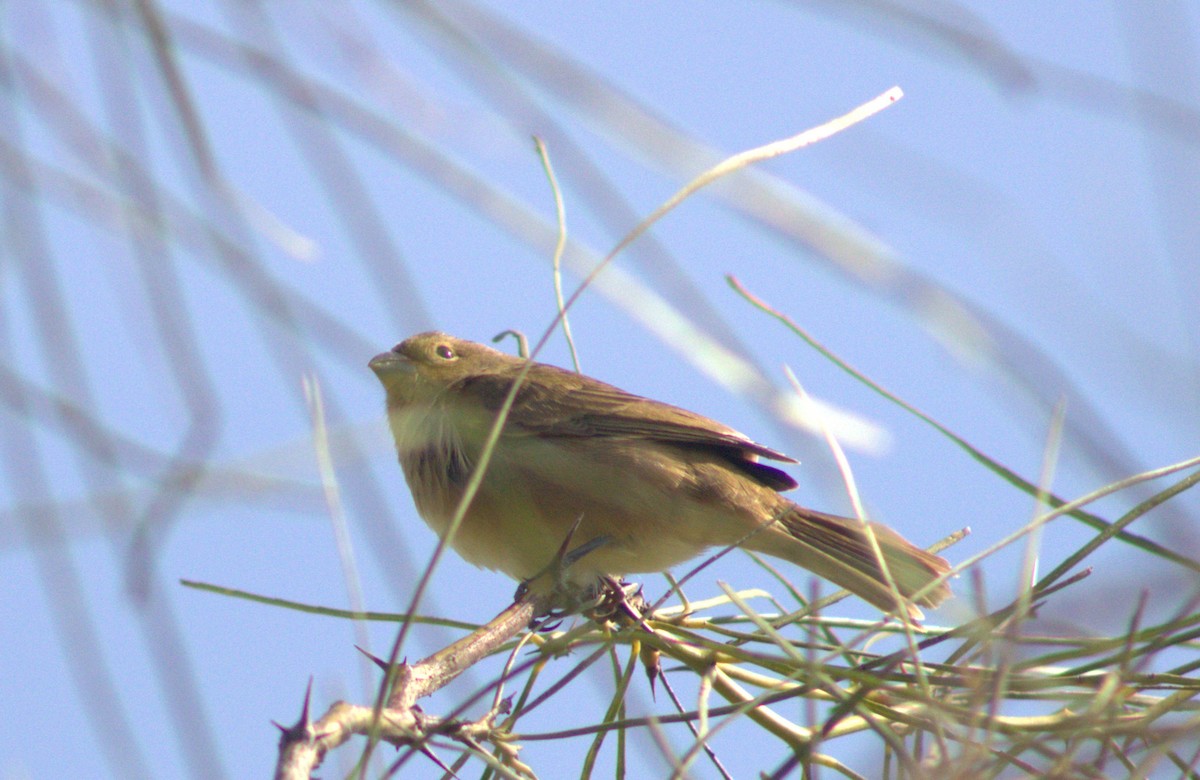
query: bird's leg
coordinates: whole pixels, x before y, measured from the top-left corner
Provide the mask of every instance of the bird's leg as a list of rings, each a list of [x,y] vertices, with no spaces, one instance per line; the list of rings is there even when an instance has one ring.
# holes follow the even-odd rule
[[[580,611],[584,604],[594,599],[596,595],[591,588],[583,589],[568,579],[568,572],[575,563],[596,549],[610,542],[610,536],[596,537],[572,549],[570,545],[583,519],[581,514],[572,525],[552,560],[539,572],[518,586],[516,598],[520,599],[530,593],[548,592],[551,597],[544,601],[552,607],[535,618],[539,630],[550,630],[557,626],[557,621],[552,625],[547,625],[546,620],[557,620],[567,615]]]
[[[597,585],[599,601],[597,605],[589,611],[589,617],[598,620],[613,620],[619,623],[628,623],[641,624],[649,606],[642,594],[642,587],[640,583],[627,583],[610,576],[604,576]]]

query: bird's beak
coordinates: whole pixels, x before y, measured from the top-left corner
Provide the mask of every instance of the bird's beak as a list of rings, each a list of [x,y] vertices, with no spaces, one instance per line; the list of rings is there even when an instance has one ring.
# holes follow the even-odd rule
[[[412,373],[415,369],[413,362],[405,356],[394,351],[389,351],[377,355],[369,361],[368,367],[380,377],[397,373]]]

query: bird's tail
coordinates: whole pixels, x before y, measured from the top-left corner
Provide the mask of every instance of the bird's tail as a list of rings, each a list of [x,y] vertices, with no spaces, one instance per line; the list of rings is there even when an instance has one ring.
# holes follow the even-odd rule
[[[886,612],[897,613],[901,608],[884,574],[874,548],[867,536],[863,523],[857,520],[819,512],[788,502],[776,526],[752,537],[744,546],[789,560],[847,589]],[[915,620],[923,616],[916,604],[934,608],[952,594],[945,580],[931,584],[951,569],[947,561],[912,544],[890,528],[876,523],[869,523],[892,581],[900,595],[904,597],[904,609]]]

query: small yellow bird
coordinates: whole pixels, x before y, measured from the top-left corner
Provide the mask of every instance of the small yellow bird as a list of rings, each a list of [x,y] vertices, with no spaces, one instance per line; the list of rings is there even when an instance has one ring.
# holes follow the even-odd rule
[[[870,525],[904,605],[897,604],[861,522],[804,508],[778,494],[798,485],[787,473],[759,461],[760,457],[789,462],[795,461],[715,421],[683,409],[635,395],[586,376],[535,362],[524,378],[478,490],[450,544],[468,561],[525,581],[547,571],[575,525],[571,546],[589,548],[565,573],[572,585],[593,586],[602,578],[666,570],[710,548],[736,544],[795,563],[851,591],[886,612],[922,616],[917,605],[936,606],[951,594],[944,578],[950,567],[944,559],[918,548],[884,525]],[[368,363],[386,389],[388,416],[399,459],[419,513],[435,532],[444,536],[500,407],[527,360],[435,331],[412,336]]]

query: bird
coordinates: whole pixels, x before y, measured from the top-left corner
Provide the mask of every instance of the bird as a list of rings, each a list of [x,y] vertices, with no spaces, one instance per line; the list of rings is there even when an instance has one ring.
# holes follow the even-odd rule
[[[795,460],[703,415],[634,394],[581,373],[507,354],[475,342],[432,331],[414,335],[368,361],[386,393],[387,417],[402,470],[420,517],[444,539],[503,403],[520,377],[519,386],[476,492],[449,543],[466,561],[528,583],[548,572],[568,541],[581,552],[559,576],[580,589],[633,574],[666,571],[710,549],[735,546],[787,560],[852,592],[884,612],[921,620],[921,607],[936,607],[950,595],[948,561],[915,545],[887,526],[805,508],[780,494],[798,486],[790,474],[761,460],[794,464]],[[886,564],[886,575],[868,533],[869,528]]]

